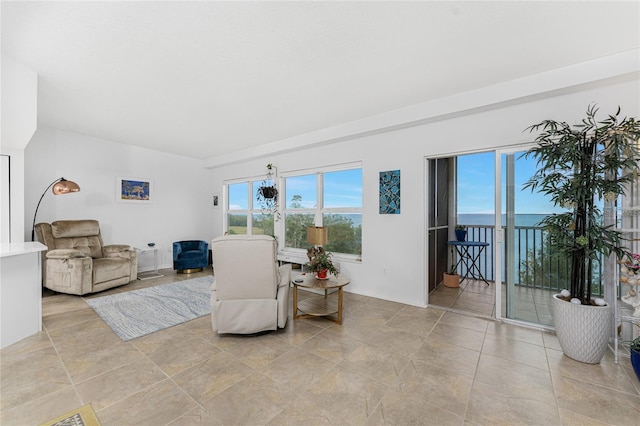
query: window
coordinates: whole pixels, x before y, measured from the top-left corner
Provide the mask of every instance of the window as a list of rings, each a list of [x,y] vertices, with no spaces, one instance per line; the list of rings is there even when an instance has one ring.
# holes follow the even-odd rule
[[[357,255],[361,254],[362,218],[362,168],[354,168],[343,170],[329,170],[312,174],[289,176],[285,177],[284,186],[286,200],[284,212],[284,224],[285,248],[306,249],[311,247],[306,240],[306,227],[311,226],[323,226],[328,228],[328,242],[324,248],[330,252]]]
[[[258,188],[263,184],[263,179],[236,181],[227,183],[226,230],[229,234],[273,235],[278,237],[280,249],[299,251],[303,251],[311,247],[306,240],[306,229],[310,226],[323,226],[328,228],[328,242],[324,247],[329,252],[359,256],[361,252],[362,230],[362,170],[359,165],[352,165],[352,168],[328,168],[310,173],[285,175],[276,184],[281,192],[280,201],[283,208],[281,220],[275,221],[272,212],[262,211],[256,200]]]
[[[259,205],[255,201],[258,187],[262,184],[262,181],[251,181],[249,182],[232,183],[227,185],[228,196],[227,213],[227,227],[226,231],[230,234],[274,235],[274,222],[273,215],[262,211]],[[251,218],[250,223],[247,218]]]
[[[244,183],[232,184],[228,185],[227,227],[227,232],[230,234],[247,234],[248,225],[247,224],[247,220],[249,209],[249,203],[247,202],[248,188],[248,183]]]

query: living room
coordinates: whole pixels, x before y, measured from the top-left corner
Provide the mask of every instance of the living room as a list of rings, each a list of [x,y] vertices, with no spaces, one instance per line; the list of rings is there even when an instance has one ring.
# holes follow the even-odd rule
[[[615,111],[619,105],[626,116],[640,116],[640,73],[637,17],[625,15],[632,35],[621,42],[613,26],[595,37],[610,40],[593,56],[585,47],[577,60],[567,63],[560,59],[578,40],[558,37],[555,52],[557,66],[547,69],[536,68],[528,58],[529,69],[471,85],[463,84],[465,73],[458,75],[461,89],[430,98],[407,98],[387,108],[343,119],[329,114],[321,119],[312,119],[291,133],[236,150],[217,135],[205,133],[202,154],[181,151],[180,144],[190,142],[177,137],[171,149],[156,149],[148,136],[144,144],[130,143],[117,132],[95,132],[80,124],[52,118],[51,110],[66,108],[47,105],[48,82],[34,60],[16,50],[20,43],[9,43],[10,51],[2,50],[2,154],[11,156],[11,241],[29,241],[35,209],[44,188],[60,176],[78,182],[81,192],[59,198],[47,193],[39,207],[37,222],[49,222],[61,219],[98,219],[105,243],[121,243],[139,247],[153,241],[159,248],[161,269],[171,268],[171,242],[195,238],[208,241],[225,233],[225,185],[238,178],[261,179],[267,164],[277,165],[279,173],[308,172],[342,164],[360,164],[362,168],[362,261],[341,260],[341,271],[352,280],[346,291],[355,297],[363,296],[423,309],[429,304],[426,260],[428,256],[426,217],[432,202],[427,198],[427,160],[431,159],[527,145],[533,138],[523,130],[533,123],[555,116],[566,120],[579,119],[588,105],[596,102],[603,112]],[[379,173],[390,170],[401,170],[402,214],[379,214]],[[151,180],[153,187],[150,203],[123,203],[116,201],[116,184],[121,177]],[[243,103],[227,101],[236,121],[252,127],[252,116],[243,112]],[[174,121],[173,114],[155,116],[143,122],[149,127]],[[208,112],[193,112],[201,121],[225,119]],[[270,115],[277,127],[286,129],[289,117]],[[400,77],[379,82],[387,94]],[[140,270],[152,269],[153,259],[140,258]],[[347,80],[353,82],[367,70],[356,68]],[[225,146],[210,156],[205,148],[208,144]],[[213,206],[212,195],[220,194],[220,206]],[[137,92],[126,81],[123,92]],[[325,100],[321,107],[330,112],[332,103]],[[39,113],[44,110],[50,111],[45,121]],[[568,31],[557,24],[557,35]],[[70,68],[76,66],[73,59],[64,63]],[[3,42],[12,35],[3,31]],[[112,111],[123,123],[125,117]],[[348,96],[359,97],[357,89]],[[178,134],[182,125],[176,120]],[[118,102],[127,103],[125,95]],[[297,105],[314,101],[310,98]],[[468,44],[472,36],[464,36]],[[216,110],[223,110],[223,101]]]

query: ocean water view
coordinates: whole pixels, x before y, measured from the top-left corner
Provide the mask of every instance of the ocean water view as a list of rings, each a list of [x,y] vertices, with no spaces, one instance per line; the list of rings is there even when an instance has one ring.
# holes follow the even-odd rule
[[[494,214],[458,214],[458,224],[465,225],[471,225],[494,226]],[[547,214],[515,214],[515,225],[520,226],[533,227],[538,225],[547,216],[552,213]],[[502,226],[506,226],[506,214],[502,214]]]

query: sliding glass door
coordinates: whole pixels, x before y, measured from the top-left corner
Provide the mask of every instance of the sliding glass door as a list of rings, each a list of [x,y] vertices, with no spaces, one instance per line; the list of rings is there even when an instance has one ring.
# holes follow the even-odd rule
[[[544,325],[551,325],[551,297],[558,284],[558,279],[565,265],[556,259],[552,260],[545,241],[544,229],[538,223],[554,210],[548,199],[523,187],[524,183],[532,176],[536,169],[535,160],[523,157],[524,151],[503,152],[497,154],[496,161],[500,171],[496,187],[500,193],[496,198],[500,203],[496,210],[502,212],[496,220],[496,229],[500,230],[496,256],[501,256],[500,285],[498,300],[500,317]]]

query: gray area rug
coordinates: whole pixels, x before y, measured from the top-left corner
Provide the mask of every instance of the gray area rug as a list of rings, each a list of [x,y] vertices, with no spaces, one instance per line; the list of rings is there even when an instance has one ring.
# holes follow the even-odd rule
[[[211,288],[213,281],[213,276],[203,277],[121,293],[85,300],[122,340],[127,341],[209,314],[211,310],[210,306]]]

